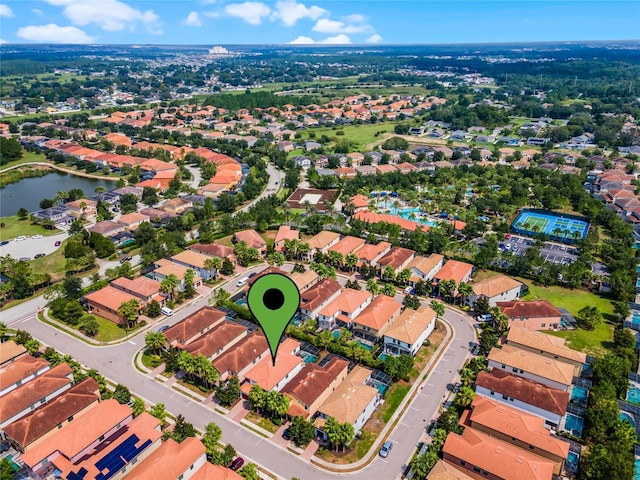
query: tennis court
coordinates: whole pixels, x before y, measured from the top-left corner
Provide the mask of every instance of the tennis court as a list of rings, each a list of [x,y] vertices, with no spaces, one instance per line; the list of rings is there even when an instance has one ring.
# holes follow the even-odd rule
[[[540,210],[534,211],[528,210],[520,213],[512,224],[512,229],[519,233],[543,233],[554,239],[571,242],[584,239],[587,233],[589,225],[586,221],[569,216],[565,216],[548,211]]]

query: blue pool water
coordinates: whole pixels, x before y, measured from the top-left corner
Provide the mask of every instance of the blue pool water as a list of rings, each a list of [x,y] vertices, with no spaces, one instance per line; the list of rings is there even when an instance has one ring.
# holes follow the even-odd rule
[[[359,341],[357,341],[358,344],[364,348],[369,351],[370,351],[374,348],[370,345],[368,345]]]
[[[235,303],[240,306],[246,306],[247,304],[246,298],[242,298],[238,300]]]
[[[513,222],[512,228],[517,231],[535,233],[533,229],[534,225],[539,226],[539,232],[554,238],[566,241],[575,241],[574,232],[578,232],[578,240],[585,238],[589,225],[586,221],[573,218],[567,218],[549,211],[522,211]],[[553,234],[557,227],[560,231],[560,233]],[[525,223],[529,224],[528,228],[524,228]]]
[[[575,472],[578,468],[579,462],[579,456],[577,453],[569,451],[567,459],[566,464],[567,469]]]
[[[588,391],[586,388],[573,385],[571,393],[570,400],[577,403],[586,404],[588,395]]]
[[[640,312],[633,312],[632,319],[632,324],[636,325],[640,325]]]
[[[565,430],[569,432],[574,436],[581,437],[584,423],[584,421],[582,418],[572,414],[566,414],[565,425]]]
[[[624,421],[626,420],[627,421],[632,424],[635,428],[635,421],[631,415],[629,413],[625,412],[620,412],[619,416],[619,420]]]
[[[640,390],[637,386],[633,386],[628,390],[627,395],[627,401],[635,404],[640,405]]]
[[[639,275],[640,273],[640,266],[637,266],[636,271]]]
[[[398,208],[395,206],[396,200],[386,199],[377,202],[377,207],[381,209],[388,209],[390,214],[409,220],[415,221],[421,224],[432,227],[437,226],[437,222],[434,222],[423,217],[424,213],[422,209],[415,207]]]
[[[636,458],[635,461],[635,469],[634,480],[640,480],[640,459]]]

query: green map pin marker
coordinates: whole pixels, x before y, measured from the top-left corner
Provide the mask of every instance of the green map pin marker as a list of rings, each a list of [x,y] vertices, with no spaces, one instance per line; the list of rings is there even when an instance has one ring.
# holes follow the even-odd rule
[[[271,273],[259,277],[250,287],[247,298],[248,307],[261,326],[267,339],[271,353],[274,366],[280,339],[287,326],[294,316],[300,304],[300,293],[295,283],[287,276],[277,273]]]

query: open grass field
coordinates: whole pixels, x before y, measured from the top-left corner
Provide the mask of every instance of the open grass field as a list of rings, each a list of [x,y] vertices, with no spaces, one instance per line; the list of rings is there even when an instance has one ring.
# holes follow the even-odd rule
[[[23,155],[21,159],[10,162],[2,166],[0,172],[4,171],[13,167],[33,162],[40,162],[53,163],[48,160],[43,154],[33,152],[23,151]]]
[[[42,235],[49,236],[61,233],[61,231],[57,229],[53,230],[49,230],[37,225],[32,225],[30,220],[21,220],[16,216],[9,216],[7,217],[0,217],[0,223],[4,224],[4,226],[0,227],[0,239],[1,241],[12,239],[22,235],[26,235],[30,236],[38,234]]]
[[[343,138],[349,140],[356,149],[361,149],[366,145],[379,139],[380,136],[394,130],[396,123],[386,122],[382,123],[357,125],[352,125],[341,127],[325,127],[310,129],[302,132],[302,138],[306,140],[311,139],[308,134],[313,132],[316,140],[323,135],[327,135],[330,139],[334,137],[338,139]],[[345,136],[336,136],[337,131],[343,131]]]
[[[64,256],[64,247],[68,240],[64,240],[61,246],[51,254],[32,260],[30,263],[32,270],[36,272],[46,272],[50,274],[53,282],[55,282],[63,279],[65,274],[65,269],[66,259]]]

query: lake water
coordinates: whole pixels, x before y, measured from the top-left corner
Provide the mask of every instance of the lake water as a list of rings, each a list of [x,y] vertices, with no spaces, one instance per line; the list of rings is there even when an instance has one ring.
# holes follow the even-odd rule
[[[7,185],[0,190],[0,216],[9,216],[16,215],[19,209],[23,207],[32,212],[39,210],[39,204],[42,199],[55,197],[58,191],[68,191],[75,188],[81,188],[88,198],[94,194],[96,188],[101,186],[109,190],[115,188],[116,182],[82,177],[56,171],[42,177],[22,179],[18,182]]]

